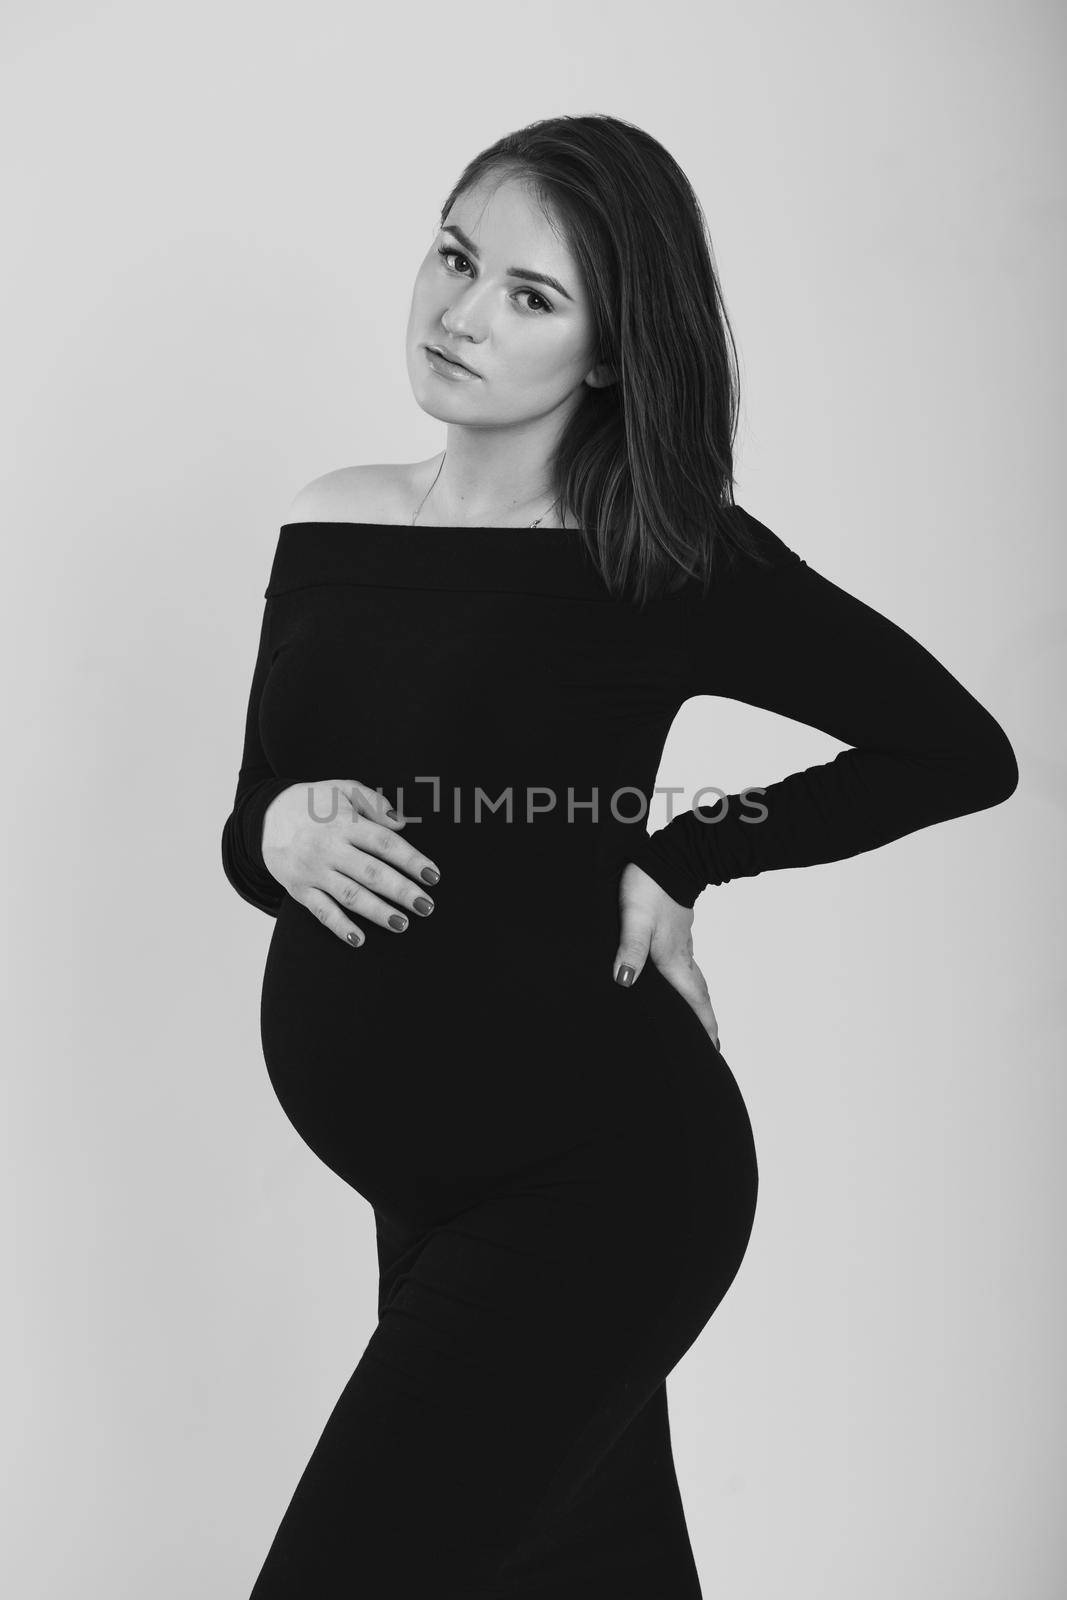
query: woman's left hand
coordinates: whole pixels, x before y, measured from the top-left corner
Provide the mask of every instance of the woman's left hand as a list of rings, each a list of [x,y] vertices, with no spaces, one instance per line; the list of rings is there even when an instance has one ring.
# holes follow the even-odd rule
[[[628,987],[635,984],[648,958],[693,1008],[717,1048],[721,1050],[717,1023],[705,977],[694,959],[691,932],[695,912],[678,903],[635,863],[629,862],[623,869],[619,883],[620,938],[614,964],[615,981]],[[622,969],[627,967],[633,972],[628,981]]]

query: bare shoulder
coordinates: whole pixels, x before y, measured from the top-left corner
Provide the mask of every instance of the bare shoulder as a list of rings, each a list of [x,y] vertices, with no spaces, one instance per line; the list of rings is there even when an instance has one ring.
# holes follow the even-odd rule
[[[415,489],[428,463],[378,463],[349,466],[326,473],[304,485],[292,500],[283,518],[283,522],[343,522],[377,524],[408,523],[417,500]]]

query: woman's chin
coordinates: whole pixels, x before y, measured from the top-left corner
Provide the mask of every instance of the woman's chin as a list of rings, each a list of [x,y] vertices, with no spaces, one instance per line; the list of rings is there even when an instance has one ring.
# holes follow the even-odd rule
[[[470,419],[470,407],[454,401],[449,392],[441,393],[443,385],[431,386],[422,381],[411,380],[411,387],[414,400],[423,412],[441,422],[465,421]]]

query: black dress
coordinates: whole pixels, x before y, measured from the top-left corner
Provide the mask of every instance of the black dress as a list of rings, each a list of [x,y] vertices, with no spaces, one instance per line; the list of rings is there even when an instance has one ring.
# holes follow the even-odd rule
[[[620,871],[632,859],[687,907],[704,887],[769,870],[838,860],[1009,797],[1019,773],[1002,727],[914,637],[815,571],[756,518],[734,508],[768,561],[722,555],[707,595],[691,580],[642,609],[607,594],[576,532],[307,522],[282,526],[268,586],[235,804],[222,835],[223,869],[239,895],[275,918],[262,986],[261,1031],[267,1071],[283,1111],[312,1150],[374,1207],[380,1264],[379,1319],[299,1481],[253,1588],[253,1600],[592,1600],[696,1600],[700,1593],[672,1460],[664,1379],[704,1327],[739,1269],[753,1224],[758,1176],[752,1129],[736,1079],[688,1003],[649,960],[632,989],[613,983]],[[367,942],[353,950],[286,893],[265,868],[260,847],[265,807],[288,784],[351,777],[382,790],[409,821],[402,833],[442,869],[433,913],[398,935],[354,914]],[[673,820],[649,838],[644,813],[672,719],[686,698],[703,693],[741,700],[819,728],[852,748],[757,792],[681,798]]]

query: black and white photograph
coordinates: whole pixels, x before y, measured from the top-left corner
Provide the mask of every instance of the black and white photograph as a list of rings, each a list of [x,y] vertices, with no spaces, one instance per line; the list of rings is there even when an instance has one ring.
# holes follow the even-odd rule
[[[534,6],[16,4],[1,19],[6,219],[8,992],[5,1035],[4,1595],[37,1600],[1055,1600],[1067,1594],[1065,813],[1067,806],[1065,11],[1042,0]]]

